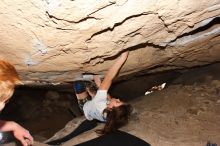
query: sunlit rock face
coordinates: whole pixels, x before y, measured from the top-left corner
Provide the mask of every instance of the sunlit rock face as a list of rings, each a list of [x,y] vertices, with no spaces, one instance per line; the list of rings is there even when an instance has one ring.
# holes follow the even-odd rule
[[[119,53],[125,50],[130,50],[130,54],[128,60],[122,70],[122,74],[126,74],[135,73],[141,71],[147,73],[197,66],[208,64],[213,62],[220,61],[220,46],[219,42],[220,36],[220,0],[165,0],[101,0],[39,0],[0,0],[0,58],[10,61],[16,68],[19,72],[23,80],[38,80],[58,82],[65,81],[71,81],[73,76],[84,72],[103,73],[108,69]]]

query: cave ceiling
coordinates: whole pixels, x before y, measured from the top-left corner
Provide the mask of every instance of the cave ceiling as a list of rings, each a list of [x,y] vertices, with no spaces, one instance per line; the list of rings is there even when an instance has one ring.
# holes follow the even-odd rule
[[[204,65],[220,61],[220,0],[161,0],[91,0],[87,1],[83,0],[0,0],[0,58],[10,62],[16,67],[23,81],[41,81],[56,82],[71,81],[75,76],[85,72],[100,73],[105,73],[118,55],[125,50],[129,50],[130,54],[128,59],[121,71],[121,75],[131,74],[140,72],[153,73],[170,70],[187,68]]]

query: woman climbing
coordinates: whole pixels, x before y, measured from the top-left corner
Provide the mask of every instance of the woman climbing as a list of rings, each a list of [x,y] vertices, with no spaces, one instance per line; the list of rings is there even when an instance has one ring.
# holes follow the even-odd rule
[[[102,82],[98,75],[94,75],[93,78],[98,88],[97,90],[92,86],[90,87],[86,86],[85,82],[83,81],[75,81],[74,84],[74,88],[79,104],[82,109],[87,120],[91,120],[95,119],[102,122],[105,122],[105,125],[103,129],[99,131],[101,135],[102,134],[106,134],[116,130],[121,127],[128,123],[130,114],[132,109],[131,105],[121,101],[120,99],[115,98],[108,95],[108,91],[111,85],[113,80],[116,76],[120,69],[123,65],[127,59],[128,55],[128,52],[123,52],[116,61],[110,68],[107,72]],[[87,97],[91,97],[91,101],[89,98]]]
[[[93,129],[97,124],[96,120],[106,123],[103,129],[99,130],[98,132],[103,135],[114,131],[128,123],[129,117],[132,109],[130,105],[121,101],[118,99],[112,97],[107,93],[112,83],[112,81],[115,77],[126,60],[128,56],[128,52],[121,53],[121,55],[111,67],[105,76],[103,81],[101,83],[100,75],[94,75],[90,74],[84,75],[75,79],[74,84],[74,88],[76,96],[77,97],[80,109],[83,111],[85,116],[87,120],[83,121],[78,127],[65,137],[47,142],[47,144],[54,145],[59,145],[64,142],[69,140],[86,131]],[[94,82],[87,81],[89,80],[94,80]]]

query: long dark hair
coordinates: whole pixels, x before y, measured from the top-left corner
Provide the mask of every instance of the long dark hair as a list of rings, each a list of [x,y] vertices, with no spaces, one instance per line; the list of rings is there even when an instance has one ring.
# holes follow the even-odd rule
[[[97,131],[98,133],[102,135],[110,133],[115,131],[119,128],[125,125],[129,122],[130,115],[132,110],[132,106],[129,104],[123,104],[117,107],[114,107],[111,109],[106,108],[103,112],[103,115],[106,115],[106,123],[103,129]]]
[[[106,120],[106,123],[103,129],[95,131],[97,132],[97,133],[102,135],[107,134],[114,131],[123,126],[127,124],[129,120],[130,116],[131,113],[133,108],[132,107],[130,104],[125,103],[117,107],[114,107],[110,109],[108,108],[104,109],[103,114]],[[96,94],[98,89],[95,83],[93,82],[87,82],[86,85],[86,87],[91,93]]]

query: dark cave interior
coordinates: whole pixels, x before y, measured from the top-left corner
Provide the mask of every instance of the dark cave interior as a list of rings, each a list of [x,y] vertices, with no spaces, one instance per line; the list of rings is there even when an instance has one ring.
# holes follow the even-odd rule
[[[30,86],[24,85],[17,87],[13,96],[8,104],[2,112],[1,117],[3,119],[12,120],[17,122],[25,127],[30,130],[35,139],[39,141],[43,141],[49,138],[54,135],[57,131],[63,128],[68,122],[74,118],[82,115],[77,105],[77,101],[74,96],[74,92],[71,83],[62,84],[51,86],[44,85]],[[220,70],[219,72],[220,63],[215,63],[215,64],[183,70],[172,71],[159,73],[155,74],[145,74],[136,76],[134,75],[126,77],[122,77],[123,80],[117,80],[113,85],[110,91],[110,94],[115,97],[118,97],[123,100],[127,101],[131,101],[137,97],[143,96],[146,91],[153,86],[163,83],[167,83],[166,86],[168,86],[171,84],[193,84],[201,82],[205,82],[210,79],[216,79],[220,80]]]

